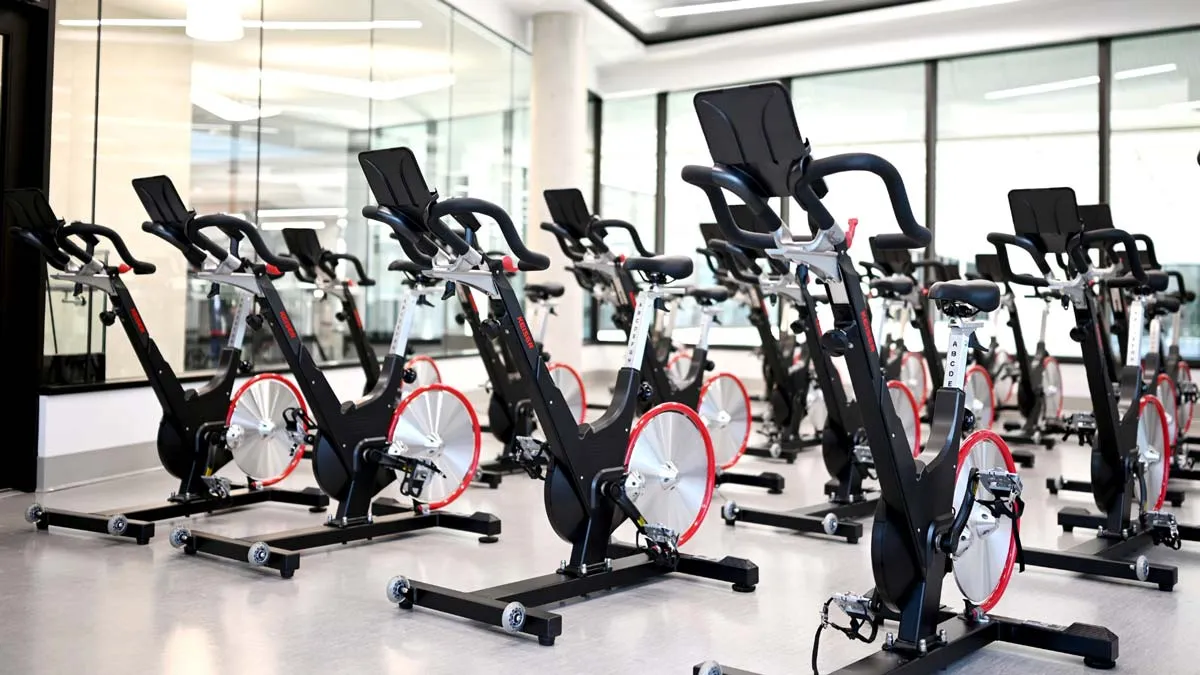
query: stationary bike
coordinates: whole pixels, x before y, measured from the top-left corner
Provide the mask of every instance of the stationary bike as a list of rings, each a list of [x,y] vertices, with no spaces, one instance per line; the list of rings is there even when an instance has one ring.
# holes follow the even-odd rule
[[[300,264],[294,273],[299,281],[316,286],[322,300],[332,297],[339,301],[340,309],[334,317],[345,325],[365,377],[363,395],[369,394],[374,388],[380,375],[380,360],[366,337],[361,317],[352,290],[355,285],[363,288],[375,286],[377,281],[369,277],[360,259],[352,254],[333,252],[323,248],[314,230],[286,228],[281,231],[289,253]],[[414,383],[405,383],[405,390],[411,390],[442,381],[436,361],[428,355],[415,355],[408,359],[406,366],[417,374]],[[338,263],[345,261],[351,264],[356,272],[357,280],[340,277],[337,272]]]
[[[644,351],[640,374],[648,395],[639,405],[642,414],[651,406],[669,402],[679,403],[698,412],[712,438],[718,468],[717,483],[766,488],[770,494],[781,494],[785,482],[782,475],[772,472],[745,474],[730,470],[743,454],[760,454],[748,444],[752,427],[749,394],[740,379],[732,373],[722,372],[707,376],[715,366],[708,358],[708,335],[721,309],[717,306],[732,296],[728,288],[716,287],[675,287],[663,289],[656,298],[656,309],[673,314],[668,301],[685,296],[691,296],[700,307],[701,319],[698,342],[688,356],[686,367],[673,374],[662,358],[662,349],[655,347]],[[589,213],[581,192],[575,189],[547,190],[545,196],[553,222],[541,224],[543,229],[554,234],[562,251],[572,262],[572,270],[580,284],[595,297],[610,301],[614,308],[613,322],[631,337],[640,284],[620,262],[625,258],[614,253],[605,241],[611,230],[624,230],[629,234],[635,249],[645,258],[653,255],[643,247],[634,225],[618,220],[602,220]],[[669,341],[670,330],[659,335]],[[775,451],[774,456],[791,456],[784,452]]]
[[[287,476],[296,465],[261,466],[258,448],[232,446],[223,434],[235,381],[243,366],[241,347],[253,298],[243,297],[235,312],[227,345],[221,350],[217,371],[202,387],[186,390],[151,336],[121,275],[131,271],[138,276],[155,273],[155,265],[135,259],[121,236],[107,227],[79,222],[67,225],[54,214],[42,191],[20,190],[5,192],[5,211],[13,217],[18,238],[41,253],[48,264],[61,272],[51,278],[104,292],[112,307],[98,317],[108,326],[120,321],[163,411],[156,441],[161,465],[181,482],[166,502],[92,513],[61,510],[34,504],[25,511],[26,520],[45,531],[52,526],[131,538],[144,546],[155,534],[155,522],[273,502],[307,506],[313,512],[327,508],[329,498],[313,488],[295,491],[271,487]],[[150,221],[142,228],[178,249],[195,269],[202,267],[206,256],[189,242],[180,226]],[[109,266],[95,257],[100,238],[109,240],[123,263]],[[245,485],[236,485],[216,474],[232,460],[246,476]],[[153,206],[144,184],[134,183],[148,208]],[[172,191],[174,209],[186,210]]]
[[[324,526],[241,538],[228,537],[178,526],[171,532],[170,543],[190,555],[202,553],[276,570],[287,579],[299,568],[300,551],[353,541],[366,541],[437,526],[477,533],[484,544],[499,540],[500,520],[489,514],[460,515],[441,510],[464,492],[478,463],[480,437],[474,412],[463,394],[442,384],[429,385],[401,398],[401,383],[414,381],[417,374],[404,366],[404,352],[418,297],[436,290],[418,287],[404,297],[389,352],[384,359],[379,380],[369,396],[342,403],[306,348],[275,288],[273,277],[298,269],[298,261],[273,253],[253,225],[237,217],[221,214],[199,216],[183,210],[167,177],[140,179],[157,207],[151,212],[155,225],[186,233],[186,240],[221,262],[215,270],[197,275],[203,280],[240,289],[257,300],[300,390],[278,374],[259,374],[242,386],[231,401],[228,417],[217,430],[231,447],[258,447],[257,460],[268,466],[294,465],[304,446],[313,448],[312,471],[321,490],[339,504]],[[411,499],[411,505],[376,496],[398,478],[400,494]],[[228,250],[210,239],[203,231],[217,227],[230,241]],[[247,241],[262,262],[253,262],[236,252]]]
[[[758,581],[758,568],[748,561],[731,558],[715,560],[687,555],[679,550],[702,523],[714,486],[715,466],[712,445],[696,412],[675,402],[656,406],[634,423],[639,400],[646,397],[638,373],[660,287],[669,280],[689,276],[692,262],[684,257],[628,258],[622,268],[645,275],[650,283],[639,294],[631,338],[610,408],[595,422],[579,424],[551,377],[505,270],[547,270],[550,259],[528,249],[508,215],[497,205],[474,198],[439,199],[427,186],[413,153],[407,147],[363,152],[359,157],[376,200],[400,238],[429,240],[441,249],[433,259],[415,260],[429,277],[468,286],[488,296],[494,333],[513,355],[546,439],[544,443],[528,438],[521,443],[532,470],[544,477],[545,509],[553,529],[572,549],[557,571],[548,575],[473,592],[457,591],[399,576],[387,582],[388,598],[403,608],[425,607],[538,638],[540,645],[552,645],[562,630],[562,617],[546,606],[603,590],[622,588],[675,572],[731,582],[736,590],[752,591]],[[481,215],[495,220],[513,254],[500,260],[481,252],[441,220],[463,214]],[[613,543],[610,535],[626,520],[632,520],[642,545]]]
[[[883,649],[837,672],[844,675],[874,673],[933,673],[948,667],[992,641],[1006,641],[1084,656],[1085,662],[1098,667],[1115,666],[1117,637],[1102,627],[1075,624],[1068,627],[1008,619],[989,613],[1004,590],[1019,549],[1017,534],[1022,484],[1004,442],[991,431],[977,431],[963,440],[963,427],[972,424],[962,389],[969,341],[979,322],[971,321],[978,313],[997,309],[1000,289],[988,282],[959,280],[933,284],[928,295],[951,320],[944,386],[933,396],[932,439],[920,457],[914,459],[889,399],[856,266],[848,254],[850,240],[822,202],[826,176],[855,171],[871,172],[883,180],[902,233],[878,235],[875,244],[887,250],[926,247],[933,234],[915,221],[898,170],[874,155],[850,154],[816,159],[797,129],[790,95],[780,83],[702,92],[695,97],[695,105],[715,166],[685,166],[682,179],[703,189],[729,241],[808,268],[827,287],[835,323],[821,338],[822,348],[846,360],[880,485],[880,500],[872,530],[872,565],[876,587],[868,594],[835,593],[822,607],[821,629],[836,628],[854,639],[873,642],[886,615],[898,621],[897,629],[886,634]],[[814,236],[797,238],[771,208],[769,199],[790,197],[808,213]],[[725,191],[733,193],[767,224],[768,235],[739,229],[729,214]],[[961,613],[941,609],[942,581],[952,570],[966,604]],[[692,672],[738,674],[747,672],[708,662],[695,666]],[[835,605],[849,616],[849,626],[836,626],[828,615]]]
[[[1074,413],[1067,421],[1070,432],[1091,447],[1091,481],[1086,483],[1101,514],[1096,515],[1076,506],[1059,510],[1058,523],[1066,533],[1077,527],[1095,533],[1094,538],[1065,551],[1025,550],[1025,564],[1154,584],[1162,591],[1172,590],[1177,580],[1177,568],[1149,562],[1143,554],[1131,563],[1127,558],[1152,545],[1165,545],[1178,549],[1184,540],[1200,540],[1200,528],[1178,524],[1174,515],[1161,510],[1166,493],[1169,470],[1168,430],[1161,402],[1147,392],[1149,386],[1141,367],[1141,330],[1131,330],[1118,392],[1114,390],[1101,334],[1094,287],[1101,281],[1108,288],[1128,287],[1135,292],[1130,308],[1130,325],[1142,326],[1145,297],[1166,287],[1169,278],[1160,273],[1144,270],[1136,253],[1137,243],[1129,233],[1116,229],[1083,231],[1074,194],[1069,187],[1013,191],[1008,194],[1016,234],[992,233],[987,238],[996,248],[1007,277],[1015,284],[1034,287],[1063,299],[1074,311],[1076,323],[1070,334],[1082,347],[1093,413]],[[1130,252],[1128,275],[1117,269],[1097,269],[1090,260],[1086,249],[1097,244],[1120,245]],[[1008,251],[1011,247],[1026,251],[1037,266],[1040,275],[1013,274]],[[1055,277],[1045,256],[1054,254],[1066,279]]]

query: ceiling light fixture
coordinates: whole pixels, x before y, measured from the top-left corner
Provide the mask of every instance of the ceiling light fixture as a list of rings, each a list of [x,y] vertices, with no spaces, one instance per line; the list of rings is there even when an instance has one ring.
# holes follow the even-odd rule
[[[339,218],[345,218],[348,213],[348,209],[343,207],[314,207],[310,208],[268,209],[258,210],[257,215],[259,219],[274,218],[330,217]]]
[[[233,42],[242,39],[245,33],[240,7],[240,0],[188,0],[186,8],[185,33],[189,37],[198,41],[213,42]]]
[[[661,18],[669,18],[727,12],[806,4],[813,4],[826,1],[827,0],[723,0],[715,2],[700,3],[661,8],[654,11],[655,16]]]
[[[1096,75],[1082,77],[988,92],[983,96],[987,100],[1002,100],[1027,96],[1061,91],[1098,85],[1100,81],[1100,77]],[[1177,64],[1171,63],[1114,72],[1114,80],[1126,80],[1173,72],[1177,70]]]
[[[363,31],[389,29],[419,29],[424,25],[418,20],[335,21],[264,21],[239,19],[240,25],[246,29],[297,31]],[[94,19],[64,19],[59,21],[60,26],[74,28],[94,28],[98,27],[129,28],[188,28],[188,19],[149,19],[127,18],[107,18],[98,20]],[[212,0],[193,0],[197,5]]]
[[[191,93],[191,100],[192,104],[228,122],[246,122],[258,119],[273,117],[281,114],[282,110],[275,108],[260,108],[256,106],[243,103],[214,92],[197,89],[193,89]]]

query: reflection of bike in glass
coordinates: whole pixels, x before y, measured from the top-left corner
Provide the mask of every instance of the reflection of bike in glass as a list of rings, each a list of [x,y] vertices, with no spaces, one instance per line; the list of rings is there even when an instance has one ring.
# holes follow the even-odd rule
[[[241,344],[253,299],[245,297],[235,314],[231,335],[221,354],[217,371],[201,388],[185,389],[149,332],[122,276],[130,271],[135,275],[154,274],[155,265],[135,259],[121,236],[107,227],[83,223],[66,225],[55,216],[41,191],[25,190],[5,193],[5,210],[13,216],[18,238],[41,252],[48,264],[60,271],[51,278],[102,292],[112,305],[98,316],[107,327],[119,321],[162,409],[156,444],[161,465],[181,482],[172,496],[162,503],[87,514],[32,505],[25,516],[41,530],[60,527],[135,539],[145,545],[155,533],[155,522],[273,502],[307,506],[314,511],[324,510],[330,500],[316,489],[294,491],[272,488],[295,468],[294,462],[268,467],[260,466],[254,448],[240,447],[224,434],[233,389],[241,364]],[[153,219],[142,228],[176,248],[197,268],[205,263],[205,255],[187,240],[182,222],[191,216],[173,189],[149,179],[134,183]],[[101,238],[109,241],[122,261],[118,266],[99,261],[95,252]],[[246,485],[236,485],[215,474],[232,461],[246,476]],[[288,447],[285,451],[303,453],[298,448]]]

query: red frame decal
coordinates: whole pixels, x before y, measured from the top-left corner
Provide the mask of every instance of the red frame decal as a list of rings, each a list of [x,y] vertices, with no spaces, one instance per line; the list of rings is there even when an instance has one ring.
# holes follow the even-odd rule
[[[297,334],[291,321],[286,311],[280,311],[279,314],[280,319],[285,331],[291,339],[297,339]]]

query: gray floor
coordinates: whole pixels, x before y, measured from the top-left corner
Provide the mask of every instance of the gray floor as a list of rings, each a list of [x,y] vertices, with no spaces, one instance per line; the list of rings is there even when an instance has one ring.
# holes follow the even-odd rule
[[[688,551],[713,556],[732,554],[750,558],[760,566],[763,578],[756,594],[735,594],[728,585],[675,577],[563,607],[564,634],[552,648],[429,611],[404,612],[384,600],[384,583],[395,573],[464,590],[551,572],[567,550],[545,522],[539,484],[523,477],[510,477],[499,490],[470,489],[452,508],[490,511],[503,518],[502,542],[485,546],[466,534],[431,531],[401,539],[310,553],[292,580],[212,559],[188,557],[167,545],[164,528],[150,547],[62,530],[39,534],[20,517],[33,496],[18,494],[0,498],[0,673],[132,673],[293,675],[335,673],[483,673],[507,671],[554,673],[689,673],[691,665],[706,658],[770,674],[807,673],[819,605],[833,591],[865,591],[870,585],[869,538],[857,546],[750,525],[724,527],[717,512],[722,499],[782,509],[814,503],[825,477],[817,452],[810,452],[792,466],[746,458],[743,470],[776,469],[788,478],[788,492],[777,497],[747,488],[724,488]],[[996,613],[1051,623],[1090,622],[1105,624],[1121,636],[1121,673],[1200,673],[1188,646],[1200,615],[1200,555],[1190,546],[1182,551],[1154,550],[1153,559],[1181,566],[1181,580],[1174,593],[1033,569],[1015,578]],[[1055,524],[1055,508],[1068,503],[1086,505],[1087,498],[1050,498],[1041,485],[1047,475],[1086,476],[1087,453],[1072,443],[1038,457],[1038,468],[1026,473],[1028,511],[1022,529],[1026,544],[1063,547],[1085,535],[1061,536]],[[46,505],[101,510],[160,499],[174,486],[163,473],[155,473],[44,495]],[[1009,673],[1083,673],[1082,661],[1023,648],[995,645],[961,663],[956,672]],[[320,518],[299,507],[266,506],[203,519],[203,529],[236,536],[313,524]],[[831,633],[822,640],[823,673],[875,649]],[[1184,521],[1200,516],[1200,495],[1193,495],[1181,511]],[[958,604],[952,579],[944,600]]]

